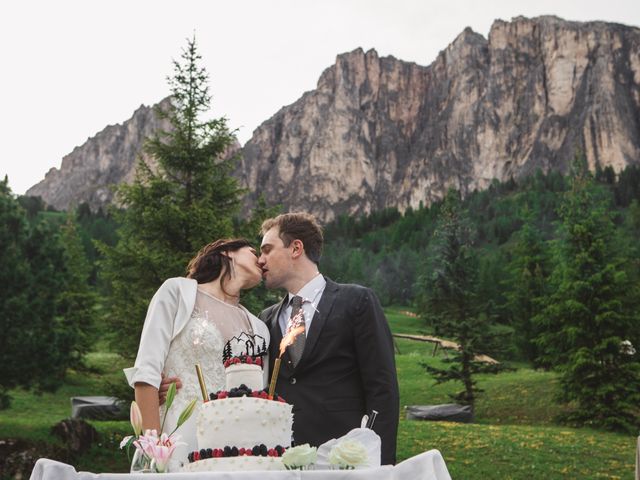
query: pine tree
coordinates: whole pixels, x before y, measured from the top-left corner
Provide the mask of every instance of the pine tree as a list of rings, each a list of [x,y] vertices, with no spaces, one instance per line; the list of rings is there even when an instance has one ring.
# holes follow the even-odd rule
[[[96,307],[97,301],[96,294],[89,284],[91,268],[88,262],[74,221],[71,216],[61,228],[60,234],[63,248],[63,260],[66,273],[63,284],[57,286],[59,294],[56,299],[56,319],[58,326],[58,349],[67,357],[65,363],[71,366],[79,367],[83,365],[83,356],[94,348],[97,317]]]
[[[21,326],[23,319],[28,316],[29,294],[29,265],[24,254],[24,246],[28,236],[28,225],[25,213],[14,199],[8,186],[8,180],[6,175],[4,181],[0,182],[0,285],[0,328],[2,332],[0,336],[0,408],[8,407],[10,400],[8,391],[30,377],[23,367],[23,346],[20,340],[23,334]]]
[[[518,349],[527,360],[536,363],[539,355],[535,340],[540,333],[532,319],[541,311],[541,303],[546,293],[549,270],[546,246],[538,229],[535,224],[533,213],[526,207],[523,212],[524,224],[516,235],[516,242],[513,248],[508,277],[502,286],[506,291],[506,308],[511,318],[511,323],[516,333],[516,342]]]
[[[542,360],[558,369],[561,375],[562,401],[574,403],[576,409],[566,417],[570,421],[613,429],[635,431],[640,424],[637,407],[640,403],[640,364],[637,354],[623,342],[635,336],[639,323],[637,313],[631,313],[624,308],[626,294],[631,290],[624,271],[617,256],[610,202],[607,191],[594,185],[591,175],[583,168],[577,170],[560,211],[563,235],[557,246],[552,282],[555,292],[547,297],[545,308],[534,319],[543,332],[538,339]]]
[[[181,62],[174,61],[174,75],[168,79],[172,93],[169,106],[157,112],[171,124],[169,131],[161,131],[146,143],[145,152],[157,162],[157,169],[152,169],[141,159],[138,165],[136,179],[132,185],[119,187],[119,199],[123,209],[117,215],[119,240],[115,247],[100,246],[103,256],[102,273],[111,290],[107,304],[109,311],[107,321],[115,335],[113,345],[116,350],[129,358],[135,356],[147,305],[154,292],[166,278],[184,274],[188,262],[202,246],[216,239],[234,235],[234,216],[238,211],[242,191],[235,180],[229,175],[234,162],[227,153],[235,139],[224,118],[202,121],[201,116],[209,110],[211,99],[209,93],[207,72],[198,64],[201,58],[197,51],[195,39],[190,39],[182,54]]]
[[[73,310],[81,305],[76,294],[84,288],[68,262],[82,262],[82,252],[74,251],[77,258],[71,259],[67,256],[65,248],[74,246],[70,237],[61,238],[57,226],[35,217],[29,222],[27,213],[12,195],[6,179],[0,183],[0,285],[0,367],[0,408],[8,407],[10,400],[9,391],[17,386],[38,391],[53,391],[61,385],[68,367],[78,363],[90,343],[81,341],[82,334],[91,322],[91,315],[83,315],[86,309]]]
[[[482,301],[477,294],[478,262],[472,247],[472,228],[460,211],[460,200],[457,192],[449,191],[441,211],[440,222],[434,234],[433,247],[430,264],[421,281],[423,293],[420,310],[422,315],[434,328],[436,334],[458,343],[459,347],[446,361],[451,366],[445,370],[424,365],[425,369],[435,377],[438,383],[455,380],[462,382],[464,389],[451,397],[458,402],[473,406],[478,394],[482,391],[476,386],[475,374],[483,372],[496,372],[499,367],[476,361],[476,355],[482,354],[485,347],[491,343],[490,322],[483,308]]]
[[[223,350],[223,361],[225,361],[229,360],[232,356],[231,346],[230,342],[227,342],[224,347]]]
[[[44,221],[37,221],[29,226],[28,237],[23,250],[29,264],[28,318],[22,318],[21,327],[30,332],[32,344],[26,348],[32,352],[24,365],[27,371],[37,379],[33,384],[39,390],[52,391],[56,389],[65,377],[70,357],[68,349],[75,347],[73,342],[61,342],[67,334],[74,337],[73,326],[64,323],[64,319],[59,317],[57,310],[59,298],[66,288],[68,274],[65,262],[65,252],[60,236],[59,227]]]

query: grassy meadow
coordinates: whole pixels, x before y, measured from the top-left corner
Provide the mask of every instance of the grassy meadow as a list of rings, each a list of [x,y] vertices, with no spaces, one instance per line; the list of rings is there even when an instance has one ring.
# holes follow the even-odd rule
[[[553,373],[532,370],[525,365],[513,364],[515,370],[493,375],[480,375],[478,384],[484,391],[476,406],[475,424],[440,422],[406,421],[402,410],[398,440],[398,456],[400,460],[434,448],[441,452],[453,479],[634,479],[636,437],[584,428],[571,428],[554,424],[554,417],[563,410],[553,401],[558,389],[557,379]],[[451,402],[447,395],[462,388],[451,383],[438,385],[424,373],[421,362],[433,365],[442,363],[441,351],[433,358],[433,344],[401,339],[396,339],[398,353],[396,359],[400,386],[401,408],[407,405],[428,405]],[[395,333],[428,334],[420,320],[405,314],[403,309],[387,309],[387,316]]]
[[[562,410],[552,402],[559,386],[553,373],[535,371],[524,365],[512,365],[515,370],[493,375],[479,376],[479,385],[484,392],[476,407],[476,421],[472,424],[437,422],[407,421],[402,408],[398,444],[399,461],[433,448],[441,451],[453,479],[629,479],[634,477],[636,437],[582,428],[578,429],[557,425],[553,418]],[[51,426],[70,415],[70,396],[105,395],[105,381],[124,381],[121,372],[124,362],[116,354],[96,352],[88,356],[89,371],[79,372],[71,371],[65,384],[54,394],[35,395],[18,390],[13,392],[14,401],[9,409],[0,411],[0,438],[23,438],[36,442],[56,443],[50,433]],[[434,385],[434,381],[425,373],[420,363],[441,364],[444,353],[440,351],[433,357],[433,344],[398,339],[396,359],[400,384],[401,406],[451,403],[447,395],[459,387],[452,384]],[[122,472],[127,471],[128,463],[126,454],[118,449],[119,440],[131,430],[127,421],[113,422],[91,421],[100,434],[100,439],[87,454],[72,461],[77,470]],[[389,308],[387,313],[393,332],[427,334],[420,320],[407,314],[403,308]]]

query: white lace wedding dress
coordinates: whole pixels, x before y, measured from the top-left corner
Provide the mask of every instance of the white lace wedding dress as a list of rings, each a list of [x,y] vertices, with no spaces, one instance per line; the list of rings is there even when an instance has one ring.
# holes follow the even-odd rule
[[[165,377],[177,377],[181,379],[182,385],[167,413],[163,431],[169,433],[175,429],[180,414],[194,398],[198,399],[196,409],[190,418],[176,431],[181,437],[181,441],[186,443],[175,450],[169,465],[170,472],[179,470],[182,462],[186,462],[188,453],[197,449],[196,430],[196,422],[203,399],[195,368],[196,363],[200,365],[208,393],[225,389],[225,371],[223,363],[223,349],[228,341],[242,333],[254,334],[254,326],[260,327],[261,332],[255,332],[261,339],[265,333],[262,328],[266,331],[266,345],[268,349],[268,332],[265,325],[249,313],[244,307],[231,305],[223,302],[203,291],[198,290],[194,310],[188,323],[171,343],[164,367]],[[160,420],[162,424],[166,410],[163,405],[160,409]],[[254,319],[252,323],[250,316]],[[243,352],[232,352],[236,354]]]

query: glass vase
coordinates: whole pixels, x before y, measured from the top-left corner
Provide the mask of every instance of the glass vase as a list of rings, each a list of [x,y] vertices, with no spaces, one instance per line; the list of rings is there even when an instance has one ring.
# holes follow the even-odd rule
[[[130,468],[130,473],[151,473],[153,472],[151,459],[146,455],[145,455],[143,451],[139,449],[135,449]]]

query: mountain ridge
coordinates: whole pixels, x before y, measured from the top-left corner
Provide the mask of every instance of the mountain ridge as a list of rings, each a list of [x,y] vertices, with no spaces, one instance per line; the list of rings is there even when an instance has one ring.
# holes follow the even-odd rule
[[[611,166],[617,171],[640,162],[640,28],[599,21],[574,22],[550,16],[532,18],[516,17],[510,21],[496,20],[486,38],[467,27],[426,67],[389,56],[379,57],[375,50],[357,49],[337,56],[335,64],[322,71],[315,89],[304,93],[296,102],[283,107],[258,127],[242,149],[234,174],[248,190],[244,208],[250,209],[262,194],[269,204],[281,204],[285,210],[308,210],[327,222],[340,214],[359,215],[393,206],[403,210],[440,199],[451,186],[465,193],[487,187],[493,179],[504,180],[526,176],[538,169],[566,172],[576,152],[583,152],[591,168]],[[50,185],[39,190],[47,204],[61,205]],[[130,172],[114,183],[131,178]],[[39,191],[34,186],[26,194]]]

